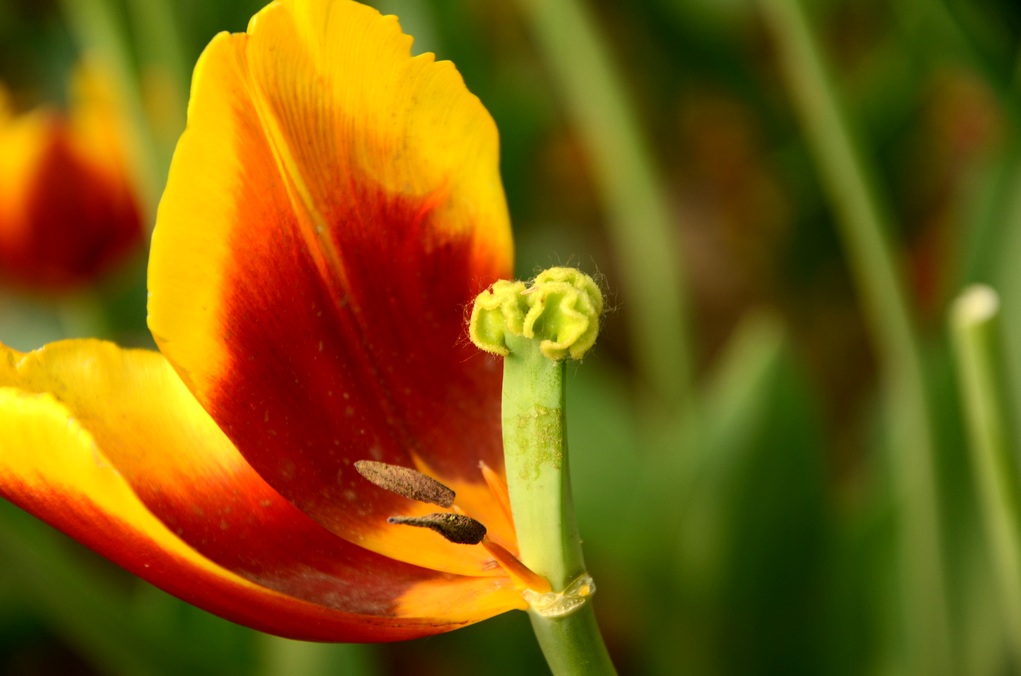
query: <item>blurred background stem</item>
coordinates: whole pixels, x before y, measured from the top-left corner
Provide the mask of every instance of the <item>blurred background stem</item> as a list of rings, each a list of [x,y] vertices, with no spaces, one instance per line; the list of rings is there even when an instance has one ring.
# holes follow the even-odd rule
[[[679,409],[690,413],[692,369],[684,274],[681,268],[682,249],[667,194],[640,130],[627,88],[612,62],[610,49],[581,0],[519,0],[518,4],[560,92],[571,126],[577,130],[587,151],[594,180],[605,209],[611,245],[616,256],[624,311],[629,319],[630,338],[637,374],[650,388],[657,409],[673,415]]]
[[[1016,456],[1017,446],[1011,421],[1004,352],[1001,345],[999,297],[990,287],[976,286],[965,291],[952,306],[950,322],[962,395],[962,404],[968,425],[971,459],[988,542],[999,585],[999,597],[1009,646],[1013,655],[1015,668],[1021,665],[1021,493]]]
[[[139,77],[135,79],[140,83],[139,94],[152,147],[155,152],[154,160],[159,190],[163,187],[177,140],[184,128],[192,65],[184,54],[183,42],[174,10],[168,0],[131,0],[128,6],[135,43],[138,47]]]
[[[802,3],[797,0],[760,0],[791,94],[792,101],[818,168],[823,186],[836,210],[836,220],[871,336],[880,360],[888,397],[893,479],[899,500],[899,536],[901,544],[902,609],[910,674],[955,674],[947,583],[941,533],[932,423],[919,349],[898,264],[888,236],[886,218],[875,193],[871,169],[856,144]]]
[[[369,676],[380,672],[373,646],[358,644],[329,644],[295,641],[261,633],[259,637],[260,670],[259,676]]]
[[[133,166],[145,223],[150,224],[154,221],[156,206],[162,191],[166,168],[160,165],[161,155],[157,152],[145,108],[143,96],[128,31],[124,25],[124,19],[110,0],[61,0],[61,5],[72,33],[83,52],[101,60],[102,66],[110,72],[124,108],[128,128],[123,130],[126,140],[125,147],[129,161]]]

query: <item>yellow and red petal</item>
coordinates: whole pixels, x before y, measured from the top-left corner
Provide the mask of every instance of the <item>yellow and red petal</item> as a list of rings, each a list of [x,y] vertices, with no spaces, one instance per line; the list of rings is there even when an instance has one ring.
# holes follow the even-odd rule
[[[450,576],[391,560],[357,547],[325,530],[277,494],[248,466],[158,353],[122,350],[99,341],[68,341],[25,355],[3,348],[0,354],[0,494],[140,576],[200,607],[255,628],[297,638],[340,641],[395,640],[442,632],[522,605],[508,578]]]
[[[351,462],[363,458],[419,467],[448,483],[484,491],[479,461],[502,471],[499,362],[474,350],[465,337],[464,311],[477,292],[510,271],[512,254],[507,213],[498,173],[498,141],[494,122],[449,62],[435,62],[431,54],[410,57],[411,38],[401,33],[395,18],[346,0],[275,1],[252,20],[246,35],[218,35],[201,58],[195,72],[187,129],[179,143],[159,211],[150,261],[149,324],[159,345],[197,397],[260,475],[298,508],[341,536],[388,555],[455,572],[477,571],[485,559],[416,529],[386,526],[385,518],[417,509],[348,471]],[[491,504],[478,492],[480,511]]]

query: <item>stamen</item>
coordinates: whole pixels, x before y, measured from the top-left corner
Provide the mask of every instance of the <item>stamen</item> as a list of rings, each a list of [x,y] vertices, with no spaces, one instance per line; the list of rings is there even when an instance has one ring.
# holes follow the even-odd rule
[[[539,594],[549,593],[552,588],[548,580],[534,572],[527,567],[505,548],[485,536],[481,540],[482,545],[506,571],[524,587]]]
[[[473,545],[482,542],[486,539],[486,529],[484,525],[472,518],[462,514],[448,513],[435,513],[418,517],[405,517],[397,516],[387,518],[388,523],[428,528],[438,533],[452,543]]]
[[[455,492],[438,481],[414,469],[370,460],[361,460],[353,463],[359,474],[377,486],[412,500],[434,504],[447,508],[453,508],[456,512],[442,512],[419,516],[392,516],[386,520],[391,524],[428,528],[453,543],[470,545],[481,544],[499,565],[525,590],[535,595],[550,594],[552,587],[547,579],[531,570],[506,549],[488,537],[486,527],[480,522],[466,515],[454,504]],[[501,477],[484,462],[480,462],[479,467],[488,487],[509,522],[514,524],[507,487]]]
[[[514,525],[508,490],[505,481],[483,461],[479,461],[479,468],[488,487],[511,525]]]
[[[359,460],[354,463],[355,468],[361,476],[381,488],[415,501],[433,504],[446,508],[452,507],[455,496],[455,492],[438,481],[414,469],[370,460]]]

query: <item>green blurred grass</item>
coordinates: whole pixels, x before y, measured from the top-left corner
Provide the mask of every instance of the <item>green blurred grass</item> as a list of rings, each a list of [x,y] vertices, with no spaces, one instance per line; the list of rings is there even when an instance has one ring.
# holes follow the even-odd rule
[[[640,171],[612,171],[614,156],[581,121],[586,91],[568,78],[592,75],[584,58],[566,72],[544,44],[559,39],[569,56],[578,36],[555,24],[541,40],[519,3],[388,0],[420,45],[454,61],[501,128],[503,174],[515,227],[519,275],[565,261],[602,276],[613,308],[596,352],[569,375],[569,420],[579,517],[591,570],[599,586],[595,607],[622,674],[911,674],[897,561],[905,535],[897,447],[888,441],[899,421],[884,382],[889,359],[871,336],[834,202],[813,147],[798,125],[795,102],[780,72],[776,34],[751,1],[663,0],[579,3],[593,18],[598,55],[618,73],[607,94],[626,113],[637,139],[646,149]],[[953,674],[1019,674],[1003,626],[961,419],[960,391],[944,329],[948,304],[967,282],[987,281],[1002,295],[1006,385],[1016,394],[1021,382],[1021,158],[1018,66],[1021,7],[1010,0],[824,0],[803,5],[885,212],[893,264],[901,276],[930,414],[946,587]],[[462,673],[519,674],[544,668],[524,616],[516,613],[442,637],[392,646],[307,648],[275,642],[188,608],[124,576],[6,507],[0,511],[0,551],[12,551],[0,568],[0,673],[298,673]],[[81,36],[53,1],[5,0],[0,4],[0,75],[21,107],[60,97]],[[192,62],[215,31],[242,30],[260,2],[178,0],[169,6],[181,29],[178,50],[133,42],[129,65],[137,72],[162,58]],[[0,339],[19,347],[86,330],[65,303],[2,293]],[[144,344],[144,279],[139,266],[96,290],[108,337]],[[647,226],[648,210],[628,210],[623,196],[651,194],[669,229],[652,257],[622,250],[620,239]],[[637,339],[659,302],[688,317],[681,340],[651,348]],[[679,280],[658,299],[627,285],[651,261]],[[127,2],[111,0],[129,39],[139,35]],[[673,388],[686,393],[686,406],[675,409],[654,404]],[[158,165],[174,130],[163,128],[154,137]],[[48,566],[56,571],[34,584],[25,576]]]

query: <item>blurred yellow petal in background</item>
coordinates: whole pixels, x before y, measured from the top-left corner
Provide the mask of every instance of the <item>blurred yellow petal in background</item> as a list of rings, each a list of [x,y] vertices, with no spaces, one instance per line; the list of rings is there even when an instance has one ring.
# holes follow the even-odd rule
[[[124,124],[113,87],[94,63],[85,62],[76,70],[71,85],[71,109],[65,112],[45,105],[18,115],[8,102],[0,112],[0,281],[35,290],[63,290],[90,283],[132,253],[140,253],[145,232],[134,185],[126,166],[126,151],[122,134]]]

